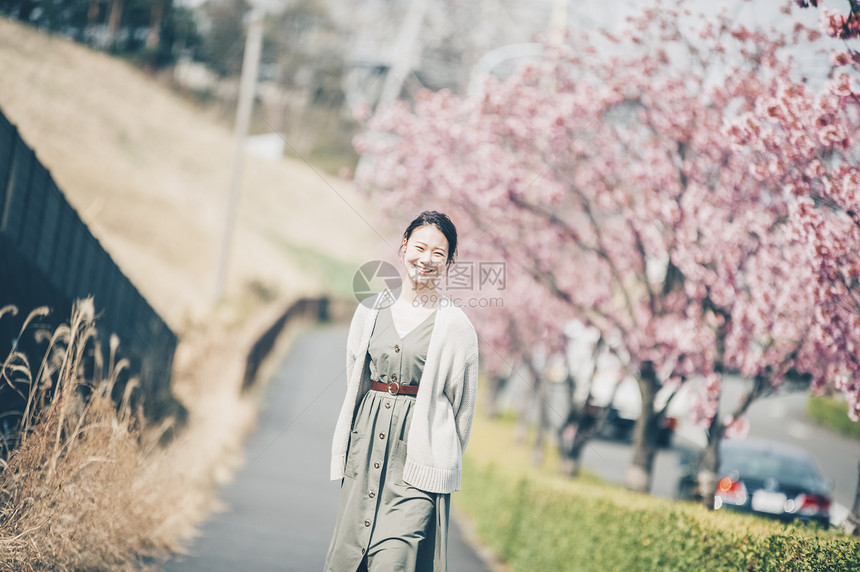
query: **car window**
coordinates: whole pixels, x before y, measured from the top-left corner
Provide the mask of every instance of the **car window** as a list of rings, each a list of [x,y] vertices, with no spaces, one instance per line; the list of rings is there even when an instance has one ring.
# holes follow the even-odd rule
[[[768,450],[759,450],[731,449],[727,448],[722,450],[722,460],[720,472],[726,474],[737,471],[741,478],[763,479],[772,478],[782,482],[810,486],[818,482],[820,478],[818,471],[810,461],[800,458],[788,456]]]

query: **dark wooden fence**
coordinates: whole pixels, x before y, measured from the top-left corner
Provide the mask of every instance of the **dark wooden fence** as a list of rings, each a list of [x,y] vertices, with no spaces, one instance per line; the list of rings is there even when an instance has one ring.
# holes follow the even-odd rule
[[[93,296],[99,318],[96,323],[103,342],[114,332],[120,339],[120,355],[130,360],[129,374],[138,377],[146,415],[157,419],[169,414],[182,416],[184,412],[169,392],[170,376],[177,338],[111,258],[58,188],[50,173],[21,138],[16,127],[0,111],[0,307],[10,304],[17,306],[22,317],[38,306],[48,306],[52,312],[44,322],[49,326],[68,320],[74,299]],[[29,342],[34,353],[39,351],[37,342],[17,339],[20,320],[2,319],[0,323],[0,360],[4,359],[11,344],[21,348]],[[15,406],[13,396],[6,388],[0,388],[0,413],[5,413]]]

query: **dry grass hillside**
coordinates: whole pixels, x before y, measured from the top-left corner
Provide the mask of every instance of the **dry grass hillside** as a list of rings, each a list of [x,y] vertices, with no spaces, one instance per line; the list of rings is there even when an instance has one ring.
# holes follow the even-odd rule
[[[212,117],[127,63],[57,37],[48,36],[14,22],[0,20],[0,107],[22,134],[107,250],[169,323],[180,330],[187,319],[205,313],[213,295],[233,149],[231,126],[215,122]],[[322,178],[298,159],[273,162],[247,157],[240,211],[230,270],[228,295],[252,279],[283,295],[324,290],[345,291],[356,264],[378,254],[384,244],[353,209],[372,222],[372,209],[354,195],[348,184],[328,174]]]

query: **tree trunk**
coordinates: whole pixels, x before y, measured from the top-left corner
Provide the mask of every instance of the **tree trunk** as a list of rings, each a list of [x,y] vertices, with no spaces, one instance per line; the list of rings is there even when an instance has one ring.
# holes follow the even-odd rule
[[[585,447],[597,430],[601,420],[595,416],[589,405],[590,401],[587,398],[581,409],[572,409],[568,418],[559,433],[559,445],[561,461],[560,468],[560,473],[564,476],[571,478],[578,476],[581,465],[581,457]]]
[[[721,418],[718,408],[708,427],[708,442],[703,453],[700,469],[696,476],[696,485],[694,495],[707,507],[713,510],[718,481],[720,461],[719,447],[728,428]],[[744,415],[752,402],[766,392],[771,383],[771,376],[761,373],[754,378],[754,385],[744,397],[741,403],[729,417],[733,420],[738,419]]]
[[[108,38],[107,45],[108,49],[113,49],[115,45],[120,27],[124,5],[124,0],[113,0],[110,11],[108,21]]]
[[[532,367],[531,370],[535,382],[534,393],[534,398],[537,410],[536,429],[536,433],[532,453],[532,462],[534,466],[538,466],[542,464],[544,456],[545,436],[548,427],[547,402],[546,388],[548,384],[547,380],[543,374]]]
[[[699,471],[696,476],[696,486],[694,490],[694,497],[710,509],[714,509],[714,502],[718,481],[718,471],[720,463],[719,447],[722,440],[725,429],[719,419],[720,414],[716,413],[710,424],[708,434],[708,442],[702,454],[702,460]]]
[[[629,489],[641,492],[649,492],[651,488],[654,461],[657,451],[657,440],[659,429],[659,414],[654,411],[654,401],[656,393],[659,388],[659,382],[651,362],[647,361],[642,364],[638,381],[642,398],[642,406],[641,413],[634,428],[633,459],[625,474],[625,486]]]
[[[524,395],[519,405],[519,409],[515,429],[515,442],[520,443],[525,443],[527,435],[531,412],[530,407],[532,402],[528,395]],[[531,375],[534,370],[530,357],[523,356],[521,363]],[[537,384],[538,380],[533,377],[533,383]]]
[[[487,418],[496,418],[498,415],[498,401],[499,393],[503,385],[504,385],[502,376],[497,372],[488,373],[487,380],[487,388],[484,397],[485,400],[483,409]]]
[[[160,45],[160,31],[162,23],[164,10],[164,5],[163,0],[153,0],[150,13],[150,25],[145,44],[146,48],[154,50]]]
[[[561,462],[560,471],[563,476],[570,478],[578,476],[581,465],[581,456],[592,435],[597,421],[589,415],[588,410],[584,408],[583,412],[578,412],[576,418],[562,428],[560,439],[562,461]]]
[[[598,409],[592,405],[592,390],[597,369],[597,362],[603,347],[603,342],[601,337],[596,343],[592,355],[592,366],[590,374],[587,379],[588,391],[580,409],[574,402],[574,396],[576,389],[576,381],[569,371],[566,380],[571,408],[566,422],[560,432],[559,439],[561,462],[560,471],[562,475],[571,478],[578,476],[581,465],[581,458],[582,452],[594,434],[600,430],[606,417],[606,408]]]
[[[98,40],[98,34],[97,32],[99,24],[98,20],[100,12],[100,5],[98,0],[89,0],[87,15],[87,21],[83,35],[84,42],[89,45],[99,48],[103,47]]]
[[[90,0],[89,2],[87,16],[88,24],[93,25],[99,14],[99,0]]]
[[[559,433],[559,446],[560,460],[559,471],[562,476],[569,478],[573,478],[578,476],[581,464],[581,446],[577,450],[577,445],[581,438],[577,422],[569,418],[567,423],[564,425]]]
[[[574,457],[573,447],[579,434],[578,421],[580,415],[573,398],[575,390],[575,382],[572,376],[569,372],[564,381],[567,396],[568,410],[567,418],[560,429],[558,436],[558,443],[560,458],[560,472],[563,476],[572,477],[578,475],[579,467],[578,459]]]
[[[846,534],[857,536],[860,536],[860,479],[858,479],[857,488],[855,492],[855,497],[852,509],[842,526]]]

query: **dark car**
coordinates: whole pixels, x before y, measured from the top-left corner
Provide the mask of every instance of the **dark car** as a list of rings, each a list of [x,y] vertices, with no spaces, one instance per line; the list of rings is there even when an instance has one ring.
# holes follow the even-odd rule
[[[760,439],[722,441],[720,447],[721,462],[718,473],[719,479],[713,506],[717,509],[725,508],[788,521],[814,521],[826,528],[830,525],[830,514],[832,480],[823,477],[815,460],[803,449],[793,446]],[[687,463],[687,470],[679,482],[679,497],[692,498],[698,467],[698,461]]]

